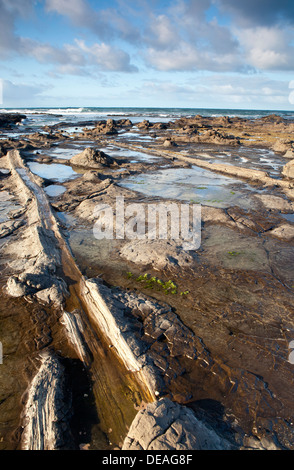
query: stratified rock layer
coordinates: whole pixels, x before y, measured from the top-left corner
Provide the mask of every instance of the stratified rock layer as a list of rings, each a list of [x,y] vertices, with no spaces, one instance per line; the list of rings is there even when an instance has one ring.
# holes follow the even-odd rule
[[[61,257],[59,243],[57,237],[60,236],[56,220],[53,216],[50,205],[44,192],[37,183],[37,181],[34,176],[24,164],[18,151],[10,151],[8,154],[11,170],[15,183],[25,203],[27,219],[27,224],[22,233],[21,239],[11,244],[9,249],[14,256],[15,270],[17,274],[10,276],[7,282],[6,291],[11,297],[18,297],[26,295],[35,295],[41,302],[57,306],[61,305],[68,294],[65,281],[56,275],[57,270],[61,267]]]
[[[71,401],[65,394],[65,390],[64,369],[57,358],[46,352],[41,357],[41,365],[30,386],[27,392],[27,400],[23,414],[22,450],[53,450],[71,447],[71,435],[69,425]]]

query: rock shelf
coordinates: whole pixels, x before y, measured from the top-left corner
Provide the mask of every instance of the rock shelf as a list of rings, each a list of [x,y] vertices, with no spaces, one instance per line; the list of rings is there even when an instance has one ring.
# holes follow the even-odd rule
[[[26,211],[30,232],[24,236],[38,246],[38,255],[32,264],[31,259],[28,266],[20,275],[10,277],[7,282],[7,293],[12,297],[35,296],[41,302],[51,304],[63,311],[62,322],[72,345],[83,362],[88,365],[90,360],[81,319],[77,313],[70,313],[63,310],[66,299],[70,294],[64,280],[54,274],[62,265],[62,250],[66,250],[67,256],[71,256],[70,251],[66,248],[56,220],[49,207],[45,193],[36,183],[33,176],[23,163],[19,153],[13,150],[8,156],[12,174],[27,196],[26,202],[31,202]],[[128,370],[136,374],[138,381],[153,401],[164,392],[162,376],[158,372],[161,368],[161,357],[150,355],[148,351],[150,344],[142,342],[140,336],[135,336],[123,312],[132,302],[140,303],[141,308],[151,311],[155,319],[160,318],[165,310],[141,297],[119,294],[113,295],[109,289],[96,280],[86,279],[80,274],[81,297],[103,336],[115,349],[118,356]],[[24,449],[54,449],[61,445],[60,431],[59,421],[63,422],[63,416],[58,417],[63,407],[60,392],[62,372],[57,359],[45,354],[42,359],[41,366],[28,391],[28,396],[23,416],[24,428],[22,439]],[[152,337],[164,334],[168,336],[168,330],[172,331],[172,336],[178,336],[183,328],[180,321],[171,321],[167,316],[159,327],[159,334],[156,329],[150,333]],[[189,346],[187,340],[191,336],[187,329],[182,337],[187,346],[187,353],[191,358],[194,354],[193,345]],[[52,375],[49,389],[46,384],[50,379]],[[50,249],[51,255],[50,259],[48,253]],[[186,354],[184,348],[181,354]]]
[[[85,396],[93,394],[94,407],[97,413],[104,447],[126,450],[292,449],[293,372],[289,354],[293,330],[293,249],[294,229],[291,221],[294,205],[291,125],[273,115],[255,122],[255,133],[251,123],[237,118],[205,119],[200,116],[165,124],[146,121],[139,123],[129,139],[132,121],[100,121],[71,136],[62,131],[62,123],[28,135],[24,140],[3,139],[1,160],[7,173],[0,174],[0,185],[14,195],[20,206],[1,222],[0,235],[5,271],[4,296],[25,301],[33,308],[32,322],[37,322],[37,335],[23,342],[29,350],[34,342],[35,353],[31,355],[26,391],[23,396],[18,445],[24,449],[60,449],[87,445],[72,427],[76,409],[68,382],[69,366],[75,360],[86,372],[90,385]],[[127,203],[141,202],[147,205],[161,200],[166,195],[149,195],[123,187],[122,182],[130,175],[141,177],[137,182],[144,184],[144,172],[184,168],[188,170],[194,166],[208,171],[215,175],[226,175],[253,187],[252,192],[242,186],[241,194],[247,204],[214,207],[212,202],[203,203],[201,213],[202,243],[200,249],[185,253],[177,243],[153,242],[149,240],[111,240],[107,247],[93,237],[96,204],[107,204],[115,211],[116,196],[124,197]],[[78,152],[71,158],[64,158],[61,164],[78,168],[77,178],[63,182],[64,191],[56,197],[47,195],[44,188],[55,182],[32,173],[28,164],[35,159],[50,164],[60,162],[58,156],[50,157],[52,144]],[[258,139],[263,139],[263,145],[279,153],[277,171],[273,172],[235,163],[242,153],[241,147],[253,150]],[[163,283],[176,278],[172,294],[140,282],[143,272]],[[120,157],[120,149],[146,155],[146,159],[130,161],[125,151]],[[234,161],[219,160],[238,149]],[[34,149],[46,151],[46,155],[30,153]],[[181,204],[176,199],[166,197],[166,201]],[[230,188],[233,195],[239,182]],[[59,210],[65,218],[61,223]]]

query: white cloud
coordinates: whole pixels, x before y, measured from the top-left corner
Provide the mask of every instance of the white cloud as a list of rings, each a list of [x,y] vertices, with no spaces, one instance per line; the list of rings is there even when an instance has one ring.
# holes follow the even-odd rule
[[[216,71],[239,70],[244,69],[244,63],[237,38],[233,36],[228,26],[219,25],[216,19],[209,21],[205,20],[205,12],[211,4],[211,0],[204,0],[197,2],[180,0],[163,14],[157,16],[151,15],[149,19],[149,25],[146,29],[144,37],[146,47],[145,56],[147,64],[161,71],[207,70]]]
[[[22,40],[23,53],[35,58],[38,62],[53,65],[57,65],[56,72],[63,74],[90,75],[89,69],[93,67],[100,71],[131,72],[136,72],[137,68],[131,64],[129,54],[120,49],[104,43],[95,43],[88,47],[83,40],[75,40],[75,44],[66,44],[59,48],[51,46],[50,44],[44,44],[29,40]]]
[[[294,48],[290,44],[292,39],[287,30],[282,30],[274,26],[269,27],[256,27],[239,30],[238,35],[239,39],[244,51],[247,62],[259,69],[266,70],[293,70],[294,64]]]
[[[178,34],[176,26],[172,23],[171,19],[164,15],[160,15],[157,17],[152,18],[144,36],[145,42],[155,49],[160,50],[171,50],[176,47],[180,40],[180,36]]]
[[[150,16],[144,37],[146,46],[145,53],[147,64],[161,71],[207,70],[214,71],[236,71],[246,73],[256,70],[292,70],[294,64],[293,31],[285,26],[287,20],[282,24],[277,20],[282,18],[275,13],[272,0],[268,0],[270,11],[266,11],[265,15],[270,23],[274,24],[259,26],[254,23],[262,13],[259,4],[257,14],[255,14],[252,0],[241,0],[237,2],[230,0],[202,0],[198,2],[191,0],[179,0],[163,14]],[[237,21],[220,24],[216,16],[209,21],[204,15],[212,4],[219,7],[227,6],[227,11],[232,12]],[[294,10],[287,1],[281,0],[276,8],[281,12]],[[242,12],[246,12],[247,24],[238,22]],[[248,26],[250,18],[252,26]],[[267,2],[260,0],[263,4]]]
[[[35,58],[38,62],[46,64],[56,64],[81,66],[86,65],[86,61],[81,51],[74,45],[66,44],[62,47],[58,48],[45,43],[40,43],[40,42],[24,38],[21,38],[20,43],[20,52],[25,56],[29,56]]]
[[[253,12],[253,0],[240,0],[236,3],[231,0],[178,0],[165,3],[158,1],[149,2],[132,0],[127,8],[122,0],[113,1],[108,8],[102,9],[97,2],[86,0],[37,0],[40,6],[45,6],[48,22],[53,21],[56,14],[68,18],[74,27],[74,36],[68,40],[68,44],[53,45],[49,42],[38,41],[29,37],[20,37],[15,33],[15,20],[19,15],[23,16],[32,11],[36,0],[0,0],[0,56],[6,59],[16,55],[31,58],[58,74],[85,75],[101,71],[116,72],[138,72],[137,64],[144,58],[146,68],[150,67],[161,72],[190,71],[237,72],[245,73],[256,70],[293,71],[294,64],[293,31],[289,28],[282,26],[282,21],[286,22],[285,11],[290,13],[294,8],[285,0],[280,0],[276,10],[280,12],[279,22],[275,13],[273,0],[268,0],[269,10],[265,13],[267,24],[256,24],[260,19],[262,12],[260,5],[256,6],[257,11]],[[220,24],[217,7],[230,13],[233,21]],[[99,40],[90,42],[86,30],[96,34]],[[241,21],[242,12],[246,17],[246,22]],[[216,16],[212,20],[211,5]],[[259,0],[264,6],[266,0]],[[137,59],[136,65],[132,58]]]
[[[132,64],[128,53],[121,49],[105,42],[97,43],[87,47],[83,41],[75,41],[71,44],[66,44],[56,47],[49,43],[34,40],[29,37],[19,37],[14,30],[14,25],[17,15],[24,15],[33,9],[34,0],[0,0],[0,55],[5,58],[12,54],[33,58],[40,63],[55,67],[54,71],[59,74],[84,75],[90,74],[89,68],[94,67],[98,70],[107,71],[136,72],[137,68]],[[110,36],[114,32],[109,27],[106,20],[110,13],[93,11],[89,4],[84,0],[46,0],[46,12],[54,12],[67,16],[74,23],[94,30],[101,36]],[[119,20],[118,15],[113,15],[115,22],[119,25],[121,33],[127,37],[127,23]]]
[[[55,12],[59,14],[67,17],[75,24],[81,26],[87,26],[91,28],[94,26],[94,22],[98,19],[96,14],[85,0],[46,0],[45,4],[47,12]],[[96,26],[99,27],[99,24]]]
[[[148,48],[146,55],[147,63],[158,70],[163,71],[194,71],[204,70],[213,71],[241,71],[243,68],[243,64],[238,54],[232,53],[226,53],[219,55],[212,50],[199,48],[185,41],[181,41],[173,50],[158,50],[154,48]]]
[[[94,9],[87,0],[46,0],[45,7],[47,12],[54,12],[66,17],[76,26],[90,30],[98,37],[104,40],[108,40],[118,36],[123,39],[130,42],[138,42],[140,39],[140,30],[124,17],[121,11],[118,11],[113,8],[101,9]]]
[[[87,56],[90,63],[98,65],[100,70],[131,72],[136,72],[138,69],[130,63],[130,56],[123,50],[104,43],[95,43],[91,46],[87,46],[84,41],[80,40],[76,40],[77,45]]]

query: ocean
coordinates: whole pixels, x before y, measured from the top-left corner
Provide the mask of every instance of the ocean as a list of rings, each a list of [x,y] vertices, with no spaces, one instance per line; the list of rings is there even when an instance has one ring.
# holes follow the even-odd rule
[[[216,109],[194,108],[136,108],[132,107],[126,108],[78,107],[63,107],[59,108],[1,108],[0,113],[18,113],[25,114],[28,118],[22,123],[29,127],[38,127],[44,125],[53,125],[62,122],[78,122],[107,119],[111,118],[115,119],[128,118],[134,123],[138,123],[144,119],[155,121],[167,122],[173,120],[183,117],[189,117],[199,115],[207,117],[212,116],[221,116],[238,117],[250,119],[257,119],[271,114],[275,114],[290,120],[294,120],[294,111],[260,110]]]

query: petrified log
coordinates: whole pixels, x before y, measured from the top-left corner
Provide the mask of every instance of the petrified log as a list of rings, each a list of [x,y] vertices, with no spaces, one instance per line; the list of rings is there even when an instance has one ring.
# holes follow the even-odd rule
[[[41,365],[37,373],[33,379],[27,393],[27,399],[23,414],[23,431],[21,441],[21,446],[23,450],[52,450],[73,448],[73,440],[69,425],[69,421],[71,417],[71,397],[65,394],[65,388],[64,369],[57,357],[45,351],[41,356]]]

